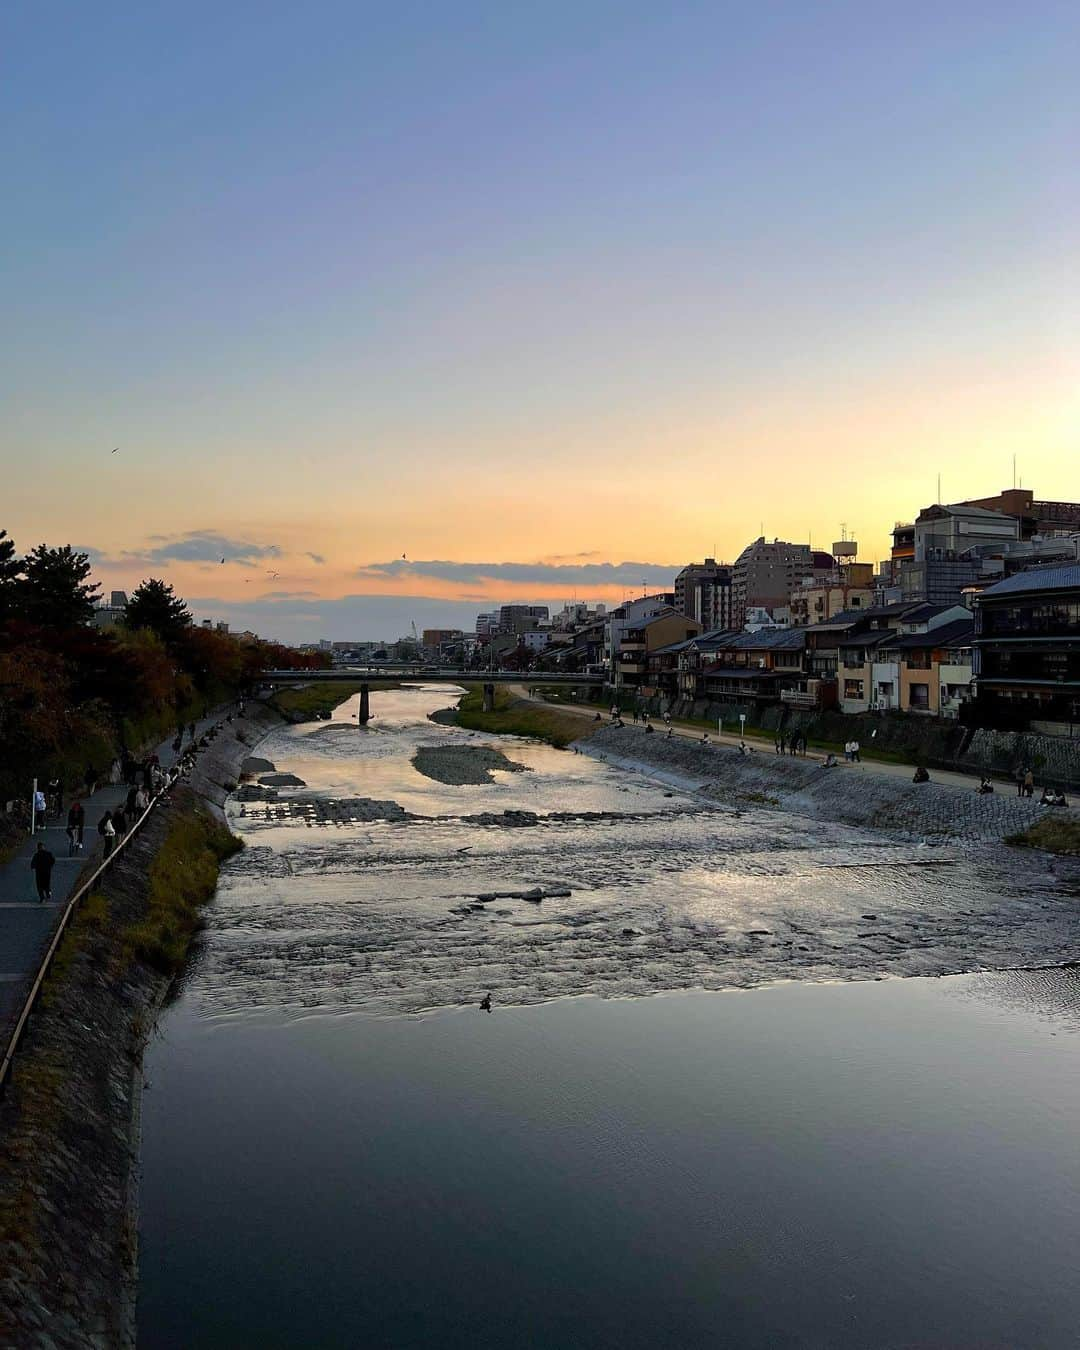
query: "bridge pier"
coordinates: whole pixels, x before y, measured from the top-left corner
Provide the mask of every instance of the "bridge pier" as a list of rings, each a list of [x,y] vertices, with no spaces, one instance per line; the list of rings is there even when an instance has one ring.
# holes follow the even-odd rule
[[[360,689],[360,701],[358,719],[358,725],[362,726],[369,722],[371,717],[369,700],[370,690],[368,683],[362,683]]]
[[[483,687],[483,712],[490,713],[495,711],[495,688],[494,683],[486,682]]]

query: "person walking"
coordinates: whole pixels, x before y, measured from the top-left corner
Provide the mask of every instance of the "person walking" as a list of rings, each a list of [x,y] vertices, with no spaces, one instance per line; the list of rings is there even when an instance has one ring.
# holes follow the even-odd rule
[[[136,793],[134,804],[135,813],[137,817],[142,815],[148,807],[149,803],[149,794],[146,786],[141,786]]]
[[[75,800],[69,810],[67,820],[67,832],[69,840],[69,855],[82,850],[83,846],[85,821],[85,811],[80,801]]]
[[[40,789],[35,789],[33,796],[35,823],[35,831],[46,829],[47,815],[47,801],[45,792]]]
[[[92,796],[97,786],[98,776],[97,771],[92,764],[88,764],[84,776],[84,782],[88,796]]]
[[[103,840],[103,857],[107,859],[112,853],[116,840],[116,831],[110,812],[107,810],[99,822],[97,828],[99,834]]]
[[[39,902],[44,903],[51,899],[51,877],[55,859],[54,855],[46,848],[44,842],[39,842],[30,862],[30,868],[34,872]]]

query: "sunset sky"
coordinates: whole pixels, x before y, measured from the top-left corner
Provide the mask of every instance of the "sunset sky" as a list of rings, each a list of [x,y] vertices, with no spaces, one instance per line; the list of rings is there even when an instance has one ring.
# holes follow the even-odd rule
[[[0,423],[0,520],[21,547],[69,542],[90,549],[105,588],[165,575],[202,615],[291,639],[395,636],[410,624],[460,623],[500,600],[606,599],[668,583],[677,565],[712,553],[731,559],[758,532],[827,545],[845,522],[870,561],[886,554],[890,526],[935,499],[986,495],[1011,485],[1014,452],[1023,483],[1048,499],[1080,496],[1080,5],[1000,3],[518,3],[70,4],[45,2],[8,13],[1,98],[5,255]]]

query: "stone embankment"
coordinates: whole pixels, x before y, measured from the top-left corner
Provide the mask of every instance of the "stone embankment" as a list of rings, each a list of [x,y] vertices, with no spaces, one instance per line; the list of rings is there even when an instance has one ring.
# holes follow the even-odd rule
[[[134,1345],[137,1244],[137,1169],[143,1050],[172,978],[127,954],[117,935],[139,923],[147,911],[149,869],[174,820],[209,803],[217,816],[249,750],[278,717],[256,705],[247,718],[229,723],[199,754],[189,779],[158,807],[103,880],[97,896],[82,909],[55,965],[50,983],[21,1046],[10,1085],[0,1104],[0,1346],[70,1350]]]
[[[1012,777],[1018,768],[1034,768],[1038,779],[1063,788],[1080,789],[1080,738],[1024,732],[1012,732],[967,728],[957,720],[898,713],[845,714],[837,711],[804,712],[781,706],[766,709],[760,721],[766,733],[803,733],[812,741],[841,745],[852,738],[926,766],[977,774],[984,772]],[[679,699],[669,706],[656,697],[643,703],[654,716],[668,710],[675,719],[702,721],[714,727],[721,718],[727,727],[737,727],[740,713],[752,719],[755,710],[748,704]]]
[[[895,776],[848,769],[843,763],[828,769],[821,762],[756,751],[743,755],[735,745],[701,743],[685,737],[667,738],[663,732],[647,736],[629,727],[604,726],[581,745],[581,751],[694,786],[704,797],[733,804],[770,806],[819,819],[904,834],[910,837],[998,840],[1024,830],[1048,813],[1036,800],[1019,798],[1010,786],[999,784],[994,794],[980,795],[972,790],[930,783],[916,784]]]

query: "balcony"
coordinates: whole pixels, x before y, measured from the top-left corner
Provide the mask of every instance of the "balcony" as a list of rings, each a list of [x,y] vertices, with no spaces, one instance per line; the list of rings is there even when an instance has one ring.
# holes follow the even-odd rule
[[[803,709],[815,709],[820,706],[820,698],[819,694],[801,690],[781,690],[780,695],[781,702],[792,707]]]

